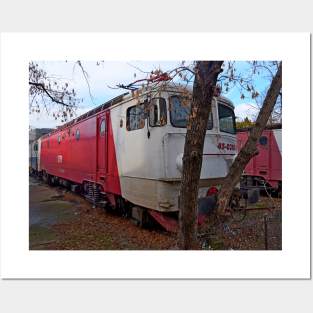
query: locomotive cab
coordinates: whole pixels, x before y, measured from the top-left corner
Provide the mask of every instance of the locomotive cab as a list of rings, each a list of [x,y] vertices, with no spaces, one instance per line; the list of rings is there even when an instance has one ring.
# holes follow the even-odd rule
[[[127,125],[125,131],[122,129],[116,130],[117,145],[122,152],[117,154],[120,171],[120,177],[121,187],[127,200],[141,206],[163,212],[178,211],[178,196],[182,171],[182,160],[187,129],[187,122],[191,105],[191,97],[186,96],[186,92],[170,86],[157,93],[148,92],[142,94],[139,98],[126,102],[120,108],[116,107],[118,116],[125,116]],[[199,198],[205,197],[210,187],[220,185],[235,157],[236,150],[236,136],[234,106],[229,100],[223,97],[215,97],[212,102],[212,109],[209,116],[204,145],[202,167],[200,181]],[[114,110],[112,109],[112,120]]]

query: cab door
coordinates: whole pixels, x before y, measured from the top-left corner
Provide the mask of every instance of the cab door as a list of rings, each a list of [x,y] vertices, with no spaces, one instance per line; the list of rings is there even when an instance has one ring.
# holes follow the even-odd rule
[[[99,180],[103,182],[105,181],[107,172],[107,117],[105,112],[97,117],[97,175]]]

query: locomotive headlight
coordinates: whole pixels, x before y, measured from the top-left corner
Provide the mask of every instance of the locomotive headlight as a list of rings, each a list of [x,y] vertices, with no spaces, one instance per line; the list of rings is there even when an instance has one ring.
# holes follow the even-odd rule
[[[178,153],[176,160],[176,166],[179,171],[182,172],[183,164],[183,159],[182,161],[183,157],[183,153],[179,154]]]

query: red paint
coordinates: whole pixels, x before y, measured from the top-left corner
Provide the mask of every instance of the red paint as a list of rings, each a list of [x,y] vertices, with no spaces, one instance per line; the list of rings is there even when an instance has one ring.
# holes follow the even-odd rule
[[[210,196],[218,193],[218,189],[214,186],[213,186],[209,188],[207,192],[207,196]]]
[[[159,212],[155,210],[148,210],[148,212],[163,228],[169,232],[176,233],[178,232],[178,226],[179,228],[178,220],[174,218],[167,216],[166,213]],[[203,214],[199,214],[197,218],[198,225],[200,225],[204,223],[207,220],[208,216],[209,215]]]
[[[177,219],[172,218],[168,216],[167,216],[161,212],[160,212],[153,210],[148,210],[149,214],[162,226],[163,226],[167,231],[175,233],[178,232],[178,223]]]
[[[265,136],[267,139],[267,145],[261,145],[258,141],[257,148],[259,153],[250,160],[245,169],[245,175],[258,176],[262,177],[273,187],[278,187],[278,182],[282,181],[282,161],[281,154],[279,150],[277,142],[273,132],[275,130],[267,129],[263,131],[262,136]],[[237,142],[239,151],[243,147],[249,136],[249,131],[238,131],[237,136]]]
[[[224,150],[234,150],[235,152],[236,148],[235,144],[231,144],[222,142],[219,142],[217,146],[219,148],[217,149]]]
[[[102,110],[94,115],[75,123],[75,122],[66,127],[61,130],[57,130],[50,135],[42,137],[41,148],[41,169],[52,175],[56,176],[81,184],[85,181],[90,181],[98,183],[102,188],[104,192],[121,195],[121,191],[112,127],[109,110]],[[106,126],[104,134],[100,134],[101,120],[105,120]],[[58,140],[59,135],[61,139],[59,144]],[[79,131],[79,139],[77,136]]]

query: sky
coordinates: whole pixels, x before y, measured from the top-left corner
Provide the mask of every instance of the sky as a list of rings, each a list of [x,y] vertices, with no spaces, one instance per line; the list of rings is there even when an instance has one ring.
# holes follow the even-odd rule
[[[145,78],[146,74],[140,71],[149,72],[154,69],[160,68],[164,71],[170,70],[182,64],[181,61],[104,61],[97,65],[97,61],[81,61],[85,70],[88,74],[88,80],[90,87],[91,96],[90,97],[88,85],[80,67],[73,61],[40,61],[36,62],[42,68],[54,79],[68,82],[70,88],[74,88],[77,93],[77,97],[83,99],[76,112],[76,117],[126,91],[122,89],[110,89],[120,83],[127,84],[137,79]],[[235,87],[230,89],[226,94],[224,91],[222,95],[230,99],[235,104],[235,114],[240,120],[247,116],[251,119],[255,118],[258,112],[255,100],[247,98],[241,100],[239,88]],[[53,128],[62,124],[60,120],[55,120],[53,116],[48,114],[43,110],[39,113],[30,113],[30,126],[37,128]],[[255,87],[261,95],[265,93],[270,83],[264,72],[260,75],[256,76],[254,82]],[[237,73],[246,73],[251,69],[247,63],[239,60],[236,64]],[[187,60],[186,65],[191,64]]]

